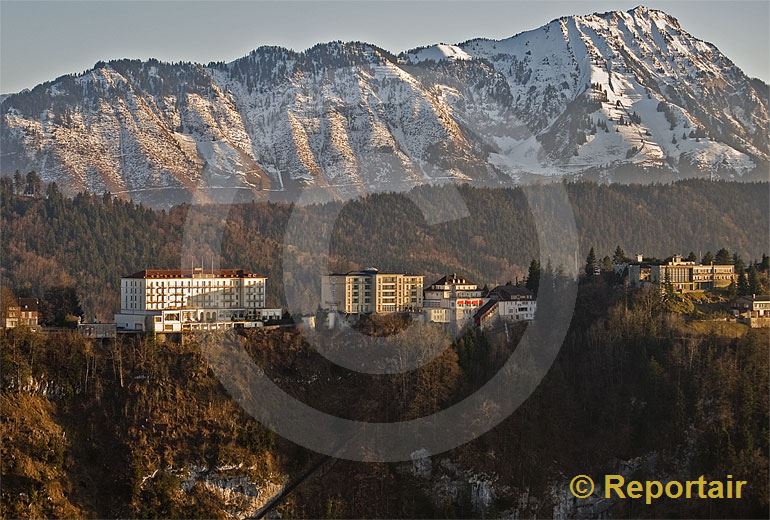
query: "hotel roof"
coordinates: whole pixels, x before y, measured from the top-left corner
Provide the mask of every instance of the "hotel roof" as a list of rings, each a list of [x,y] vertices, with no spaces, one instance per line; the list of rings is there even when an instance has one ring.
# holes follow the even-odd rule
[[[510,284],[497,286],[489,292],[495,295],[501,300],[508,300],[506,301],[522,299],[519,297],[530,298],[534,295],[527,287],[521,287]]]
[[[455,273],[447,275],[436,281],[432,285],[436,286],[445,285],[477,285],[472,282],[470,282],[464,278],[459,276]]]
[[[146,269],[129,275],[123,278],[144,279],[164,279],[187,278],[266,278],[266,276],[241,269],[224,269],[204,270],[201,268],[194,268],[192,269]]]
[[[422,275],[418,275],[413,273],[405,272],[396,272],[384,271],[380,272],[379,269],[373,267],[360,270],[354,270],[346,272],[333,272],[328,274],[328,276],[371,276],[375,275],[380,276],[385,276],[400,275],[413,277],[418,276],[422,277]]]

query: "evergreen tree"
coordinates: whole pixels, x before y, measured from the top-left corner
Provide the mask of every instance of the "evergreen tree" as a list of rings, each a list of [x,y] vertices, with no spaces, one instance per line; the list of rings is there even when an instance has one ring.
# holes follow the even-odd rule
[[[612,260],[609,256],[605,256],[602,260],[601,266],[601,270],[605,272],[612,272],[613,270],[613,265]]]
[[[724,248],[720,248],[717,252],[714,258],[714,262],[721,265],[730,264],[732,259],[732,256],[728,250]]]
[[[689,262],[695,262],[697,261],[697,257],[693,251],[690,251],[685,260]]]
[[[531,291],[536,294],[538,290],[540,281],[540,273],[541,267],[539,261],[534,258],[530,263],[526,283],[526,287]]]
[[[737,276],[738,275],[739,276],[744,274],[745,270],[745,265],[743,261],[740,257],[741,256],[736,255],[734,266],[734,270]]]
[[[624,263],[628,260],[622,248],[618,245],[613,255],[612,261],[617,264]]]
[[[762,259],[759,265],[759,269],[762,271],[767,272],[770,268],[770,258],[767,254],[763,253],[762,255]]]
[[[58,185],[54,182],[52,182],[46,186],[46,198],[51,199],[55,199],[60,196],[60,193],[58,189]]]
[[[714,256],[713,255],[709,250],[704,256],[702,260],[702,264],[707,265],[711,264],[714,260]]]
[[[757,269],[753,261],[749,267],[747,275],[748,277],[747,283],[748,287],[748,294],[758,294],[762,292],[762,288]]]
[[[741,272],[737,277],[737,293],[740,295],[746,295],[750,293],[749,288],[748,280],[745,272]]]
[[[14,192],[16,194],[22,194],[24,187],[24,181],[22,176],[18,169],[16,170],[13,176],[13,180]]]
[[[83,316],[83,312],[76,292],[73,287],[52,287],[47,290],[41,300],[42,322],[48,325],[61,326],[72,326],[77,319]]]
[[[38,174],[33,170],[27,173],[26,177],[25,194],[35,196],[41,192],[42,182]]]
[[[596,257],[595,252],[593,247],[591,247],[588,255],[586,258],[585,273],[590,276],[595,274],[598,266]]]

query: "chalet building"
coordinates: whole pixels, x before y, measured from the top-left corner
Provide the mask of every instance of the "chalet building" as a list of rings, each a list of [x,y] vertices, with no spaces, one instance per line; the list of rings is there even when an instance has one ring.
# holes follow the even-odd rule
[[[770,327],[770,295],[752,295],[737,298],[733,303],[732,308],[739,319],[746,322],[752,327]]]
[[[426,321],[459,325],[463,325],[472,319],[477,310],[485,304],[488,299],[482,296],[482,292],[477,285],[456,274],[451,274],[443,277],[424,290],[423,313]]]
[[[39,325],[40,314],[39,307],[39,300],[36,298],[20,298],[16,305],[7,306],[4,325],[5,329],[15,328],[21,326],[25,326],[33,329],[37,329]]]
[[[481,327],[492,322],[496,318],[513,321],[529,321],[534,319],[536,308],[536,301],[533,294],[528,288],[507,284],[496,287],[489,292],[487,302],[474,314],[474,321],[477,326]]]
[[[196,330],[214,330],[232,328],[236,326],[252,327],[261,325],[264,320],[279,319],[282,314],[281,309],[266,309],[266,277],[240,269],[224,269],[205,271],[201,268],[187,269],[146,269],[121,279],[121,308],[115,319],[117,330],[166,333]]]
[[[334,273],[322,276],[321,283],[321,307],[331,311],[347,314],[380,314],[420,310],[423,303],[423,276],[404,273],[384,273],[373,267],[363,270],[344,273]]]

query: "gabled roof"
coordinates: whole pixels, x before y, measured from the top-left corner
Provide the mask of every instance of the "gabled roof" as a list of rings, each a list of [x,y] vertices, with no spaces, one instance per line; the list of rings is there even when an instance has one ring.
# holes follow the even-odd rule
[[[462,285],[477,285],[472,282],[470,282],[463,277],[459,277],[456,273],[452,273],[444,276],[431,285],[453,285],[457,284]]]
[[[39,308],[39,299],[35,298],[18,298],[18,306],[21,310],[30,311],[37,311]]]
[[[495,297],[499,300],[509,300],[527,298],[532,298],[534,293],[525,287],[521,287],[510,284],[500,285],[490,291],[490,297]]]
[[[494,310],[494,308],[498,305],[498,301],[489,299],[485,304],[478,308],[478,309],[474,315],[474,319],[477,324],[490,312]]]

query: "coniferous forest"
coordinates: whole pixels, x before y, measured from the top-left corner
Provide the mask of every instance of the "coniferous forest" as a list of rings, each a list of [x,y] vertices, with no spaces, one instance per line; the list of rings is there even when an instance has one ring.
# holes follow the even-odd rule
[[[455,188],[423,187],[410,194],[377,194],[348,202],[305,207],[265,202],[232,205],[225,210],[201,206],[181,206],[156,211],[109,195],[80,194],[71,199],[62,195],[55,185],[41,186],[38,180],[19,178],[16,183],[5,177],[0,183],[0,213],[3,235],[0,253],[2,279],[16,296],[49,297],[78,308],[69,296],[74,292],[87,319],[111,320],[117,308],[120,277],[147,268],[208,266],[214,257],[220,266],[243,268],[268,275],[268,305],[282,305],[282,265],[284,234],[289,218],[298,219],[311,234],[317,216],[339,211],[330,246],[330,269],[343,270],[371,266],[426,275],[426,284],[448,272],[462,273],[482,285],[525,279],[530,261],[538,256],[537,233],[522,189],[487,189],[462,186],[458,190],[467,209],[467,216],[431,225],[412,200],[425,191],[439,191]],[[612,254],[618,244],[629,256],[637,253],[660,258],[693,252],[700,258],[724,248],[742,258],[746,265],[768,252],[769,185],[765,183],[741,183],[689,180],[667,185],[601,185],[590,183],[565,184],[573,208],[581,249],[577,256],[582,260],[593,246],[599,258]],[[227,215],[220,247],[214,247],[220,216]],[[320,262],[320,258],[296,250],[297,257],[309,262]],[[185,235],[193,246],[194,255],[184,254],[182,245]]]

